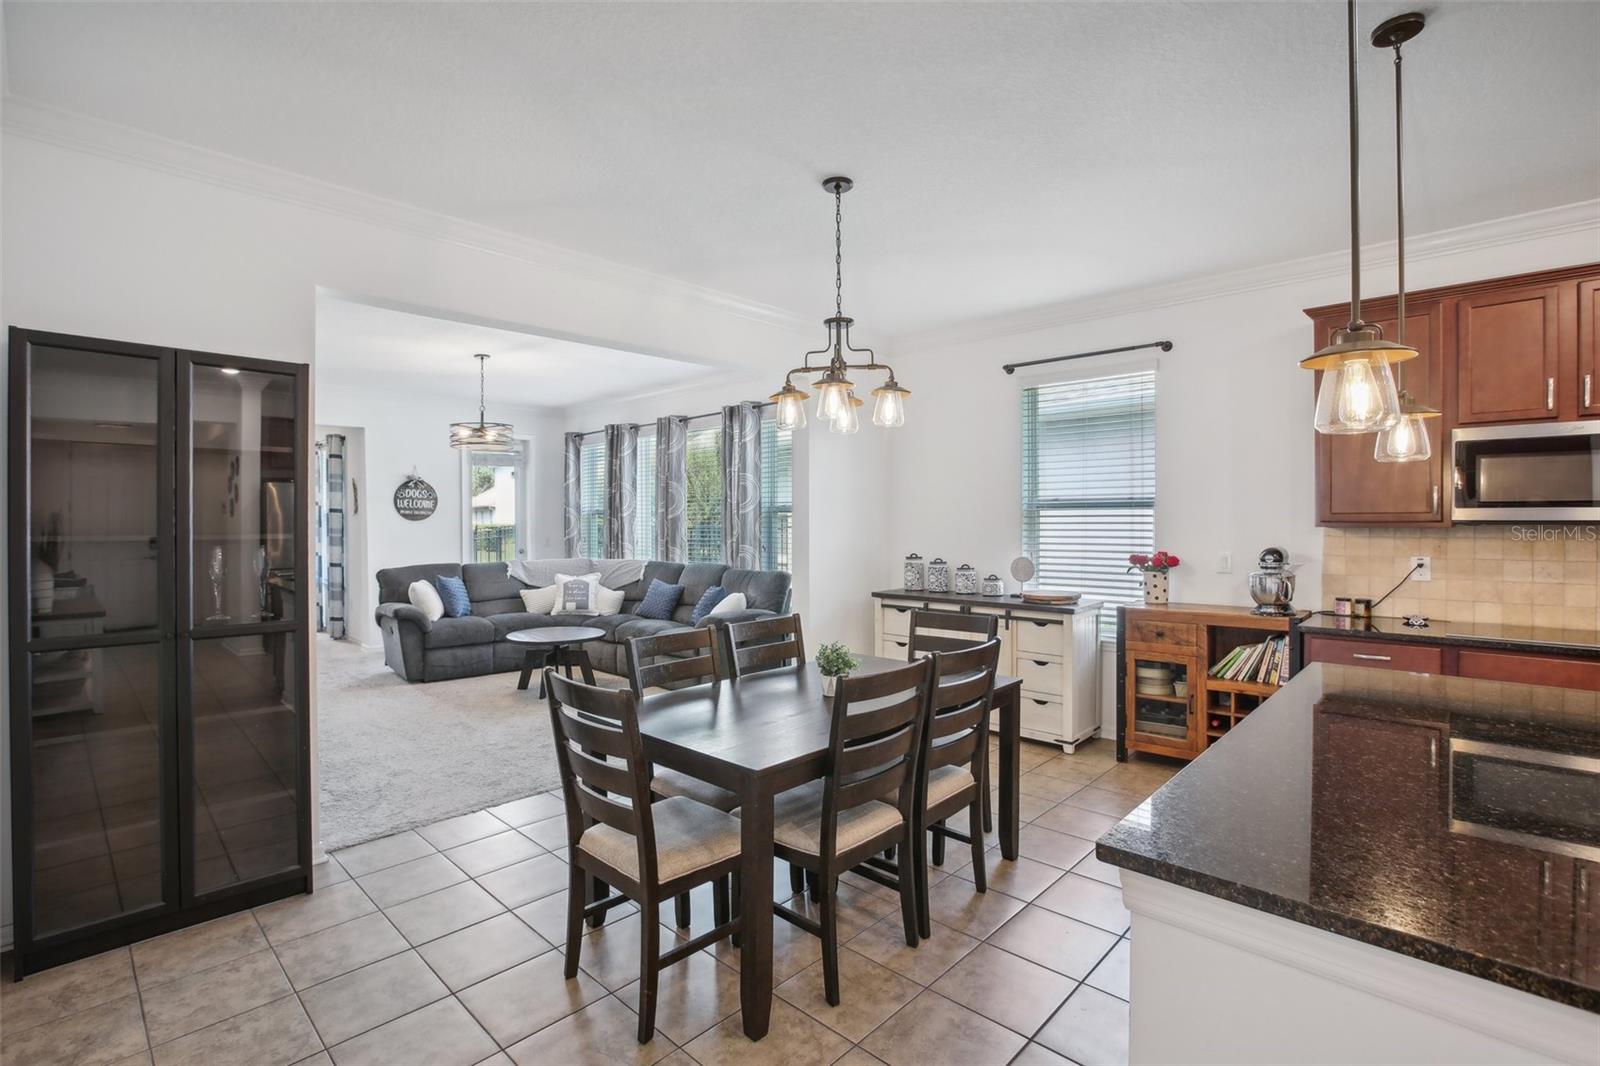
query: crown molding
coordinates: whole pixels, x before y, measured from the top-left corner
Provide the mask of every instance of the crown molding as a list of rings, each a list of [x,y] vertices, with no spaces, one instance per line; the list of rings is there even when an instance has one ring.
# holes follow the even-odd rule
[[[893,337],[885,346],[897,352],[937,349],[1041,331],[1077,323],[1347,275],[1349,270],[1349,252],[1339,251],[1150,287],[1118,291],[955,324],[947,328],[921,330]],[[1600,232],[1600,200],[1588,200],[1407,238],[1407,263],[1587,231]],[[1363,274],[1394,265],[1398,261],[1395,241],[1362,246]]]
[[[544,243],[502,230],[200,147],[10,94],[0,99],[0,125],[5,133],[393,230],[399,231],[650,294],[685,300],[734,317],[782,330],[804,330],[813,320],[781,308],[589,254]]]

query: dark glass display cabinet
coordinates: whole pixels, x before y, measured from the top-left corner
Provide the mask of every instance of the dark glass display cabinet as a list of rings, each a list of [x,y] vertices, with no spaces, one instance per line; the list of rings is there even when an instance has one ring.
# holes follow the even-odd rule
[[[307,589],[308,375],[307,366],[14,329],[9,330],[9,703],[16,976],[311,888]]]

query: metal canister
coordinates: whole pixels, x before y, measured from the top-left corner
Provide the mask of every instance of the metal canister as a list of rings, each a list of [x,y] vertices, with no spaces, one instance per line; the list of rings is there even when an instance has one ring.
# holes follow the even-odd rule
[[[920,554],[912,553],[905,558],[903,566],[903,589],[909,591],[921,591],[924,587],[924,563]]]
[[[954,576],[954,593],[961,595],[977,595],[979,590],[979,581],[976,569],[969,564],[962,564],[956,568]]]
[[[943,559],[936,557],[927,565],[926,580],[926,591],[944,593],[949,592],[950,572],[949,564]]]
[[[981,594],[985,596],[1002,596],[1006,593],[1003,580],[997,574],[991,574],[984,578],[982,583]]]

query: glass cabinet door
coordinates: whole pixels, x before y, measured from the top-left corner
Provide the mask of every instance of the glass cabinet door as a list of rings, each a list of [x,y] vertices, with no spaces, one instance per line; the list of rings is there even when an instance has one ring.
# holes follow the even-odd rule
[[[1127,735],[1144,746],[1163,746],[1175,751],[1192,751],[1194,746],[1196,720],[1192,685],[1198,678],[1198,670],[1193,661],[1180,657],[1167,657],[1129,651],[1127,667]]]
[[[302,610],[297,598],[306,590],[302,466],[302,380],[297,374],[257,368],[252,362],[183,354],[179,376],[188,434],[187,550],[180,565],[189,586],[180,608],[186,614],[180,675],[186,678],[185,812],[195,843],[185,863],[186,883],[193,896],[202,897],[296,870],[302,857],[305,691]]]

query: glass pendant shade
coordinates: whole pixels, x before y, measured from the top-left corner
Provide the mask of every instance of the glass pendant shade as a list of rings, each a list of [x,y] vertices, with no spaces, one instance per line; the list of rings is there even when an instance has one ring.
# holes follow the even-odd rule
[[[1318,432],[1332,434],[1354,434],[1375,432],[1393,424],[1400,417],[1400,406],[1394,376],[1387,362],[1378,359],[1350,359],[1324,370],[1316,404],[1315,427]]]
[[[836,378],[825,377],[817,383],[817,406],[816,413],[819,420],[829,422],[837,420],[847,403],[852,383],[840,377]]]
[[[873,417],[873,423],[879,427],[892,428],[903,426],[905,419],[905,399],[910,392],[898,386],[892,380],[883,386],[873,390],[875,401]]]
[[[794,430],[805,428],[806,422],[804,401],[808,394],[786,382],[783,389],[769,398],[776,406],[776,424],[779,429]]]
[[[451,423],[450,430],[450,445],[454,448],[488,452],[510,452],[515,450],[516,444],[513,435],[513,428],[510,424],[479,422]]]
[[[854,397],[853,392],[847,391],[838,416],[834,418],[830,426],[832,432],[848,435],[859,431],[860,425],[858,409],[864,405],[863,401]]]
[[[1376,438],[1374,453],[1375,461],[1382,463],[1396,463],[1424,461],[1431,457],[1431,445],[1424,415],[1407,413],[1401,415],[1393,425],[1379,431]]]

